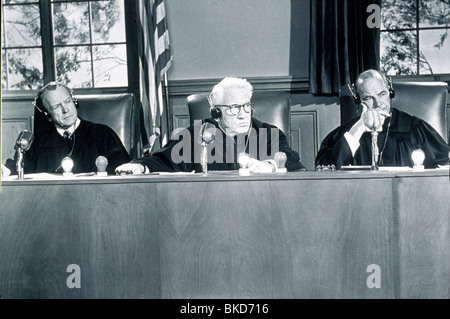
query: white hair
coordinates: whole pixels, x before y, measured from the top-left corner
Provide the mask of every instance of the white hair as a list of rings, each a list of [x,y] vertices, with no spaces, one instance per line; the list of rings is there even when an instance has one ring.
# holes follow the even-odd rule
[[[355,85],[358,92],[358,87],[367,79],[381,79],[384,83],[386,87],[389,87],[389,84],[385,76],[382,75],[379,71],[371,69],[370,69],[363,72],[358,76]]]
[[[221,104],[224,98],[226,91],[235,90],[243,90],[247,92],[249,101],[251,99],[253,92],[253,88],[251,84],[247,80],[243,78],[231,77],[226,77],[219,82],[219,83],[215,85],[211,92],[209,96],[209,100],[212,105],[210,106]]]

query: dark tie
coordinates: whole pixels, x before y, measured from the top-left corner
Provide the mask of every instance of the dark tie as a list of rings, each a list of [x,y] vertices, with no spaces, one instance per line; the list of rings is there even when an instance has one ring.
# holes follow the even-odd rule
[[[72,134],[68,131],[64,131],[63,137],[64,139],[65,140],[69,142],[72,142]]]

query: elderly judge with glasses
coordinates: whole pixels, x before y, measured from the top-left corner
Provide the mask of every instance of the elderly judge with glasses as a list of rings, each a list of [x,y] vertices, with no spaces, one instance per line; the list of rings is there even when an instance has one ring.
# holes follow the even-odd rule
[[[252,85],[245,79],[233,77],[226,77],[214,87],[208,97],[210,108],[211,117],[198,122],[175,135],[164,147],[157,151],[117,167],[116,174],[139,174],[153,172],[205,172],[205,166],[210,170],[238,170],[244,157],[249,171],[253,173],[268,173],[277,171],[278,162],[274,160],[275,153],[284,153],[286,157],[285,167],[287,171],[304,170],[304,166],[299,159],[299,154],[290,148],[285,134],[278,128],[268,123],[264,123],[253,117],[252,99],[253,89]],[[207,163],[201,161],[204,154],[207,154]]]

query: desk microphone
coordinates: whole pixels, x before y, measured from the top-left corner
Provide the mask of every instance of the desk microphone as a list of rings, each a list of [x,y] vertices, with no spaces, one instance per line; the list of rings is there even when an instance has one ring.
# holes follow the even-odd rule
[[[372,161],[371,170],[378,170],[378,161],[379,151],[377,142],[378,132],[381,131],[381,125],[380,114],[375,109],[369,108],[365,114],[364,123],[366,125],[367,129],[371,131],[371,135],[372,139],[371,141],[372,145]]]
[[[15,149],[20,151],[25,152],[30,148],[34,138],[34,136],[32,132],[27,130],[23,130],[19,135],[16,141]]]
[[[207,122],[207,123],[202,124],[200,131],[201,143],[201,161],[202,171],[203,173],[207,173],[207,145],[214,141],[216,133],[217,128],[212,124]]]
[[[17,155],[16,164],[16,169],[18,174],[18,178],[19,180],[23,180],[24,169],[23,162],[23,154],[30,149],[32,143],[34,139],[34,136],[32,132],[27,130],[23,130],[19,135],[16,141],[15,147]]]

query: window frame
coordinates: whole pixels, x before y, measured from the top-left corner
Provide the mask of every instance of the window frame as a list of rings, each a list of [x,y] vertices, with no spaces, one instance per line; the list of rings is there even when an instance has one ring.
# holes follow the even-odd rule
[[[95,94],[118,93],[134,93],[137,97],[139,93],[139,79],[137,75],[139,71],[136,33],[135,31],[137,27],[136,20],[136,1],[121,0],[124,2],[124,8],[125,40],[127,60],[127,70],[128,82],[126,86],[112,87],[73,88],[75,94]],[[43,76],[44,84],[56,80],[56,73],[54,49],[59,46],[53,44],[53,26],[51,6],[52,4],[51,0],[37,0],[30,3],[16,3],[20,5],[38,4],[40,12],[41,40]],[[26,90],[24,89],[10,90],[2,88],[2,95],[6,98],[35,96],[38,90]],[[66,1],[57,1],[61,3]]]
[[[386,29],[380,29],[380,36],[382,32],[383,33],[411,31],[415,33],[417,37],[416,50],[416,61],[415,65],[417,74],[407,75],[394,75],[390,76],[394,79],[397,79],[403,81],[442,81],[446,82],[450,84],[450,73],[424,74],[419,74],[419,70],[420,40],[420,31],[425,30],[445,30],[447,29],[450,33],[450,27],[443,26],[419,27],[420,19],[420,15],[419,0],[415,0],[416,4],[415,17],[415,22],[414,27],[410,28]],[[381,41],[380,43],[380,49],[381,47]],[[447,41],[450,41],[448,38]]]

